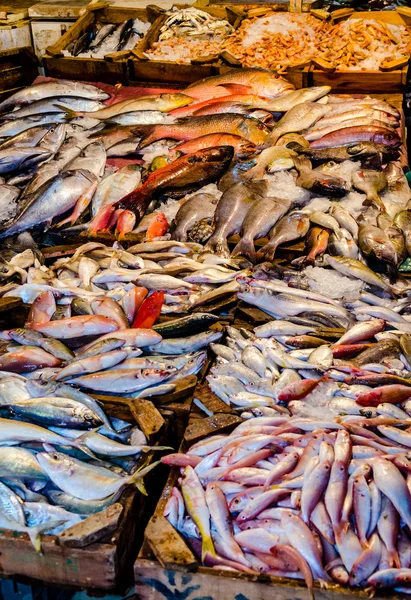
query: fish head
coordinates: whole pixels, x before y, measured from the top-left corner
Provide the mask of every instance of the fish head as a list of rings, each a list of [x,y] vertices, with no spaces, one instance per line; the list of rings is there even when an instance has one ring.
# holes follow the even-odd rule
[[[163,93],[160,97],[163,102],[169,105],[168,110],[171,110],[189,105],[193,102],[193,98],[188,95],[181,93]]]
[[[73,474],[74,470],[74,463],[68,455],[54,450],[50,452],[42,452],[37,454],[36,458],[42,468],[50,477],[52,479],[54,475],[64,475],[69,476]]]
[[[93,428],[99,427],[104,424],[101,419],[95,412],[83,405],[79,406],[73,407],[73,416],[78,419],[81,423],[87,424],[88,427]]]
[[[386,131],[378,131],[374,136],[373,141],[378,144],[382,144],[392,149],[399,148],[401,144],[401,140],[398,135],[394,132]]]
[[[255,74],[255,75],[250,82],[250,84],[257,93],[262,96],[272,98],[283,94],[286,92],[294,90],[295,86],[280,75],[275,74],[270,71],[263,71],[263,70]]]

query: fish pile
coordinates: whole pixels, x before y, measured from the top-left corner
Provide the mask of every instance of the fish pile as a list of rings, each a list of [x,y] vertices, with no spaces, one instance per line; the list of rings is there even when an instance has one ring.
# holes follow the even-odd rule
[[[186,454],[175,454],[162,458],[163,462],[182,468],[178,486],[172,489],[163,513],[205,565],[226,570],[305,580],[312,598],[314,580],[323,587],[336,583],[375,590],[385,588],[410,594],[411,556],[411,501],[410,482],[411,464],[408,457],[411,436],[407,430],[389,426],[385,417],[371,419],[349,416],[335,420],[292,418],[277,415],[244,421],[229,435],[210,436],[190,447]],[[409,427],[410,419],[395,421],[402,427]]]
[[[236,292],[240,286],[235,279],[238,274],[248,275],[250,263],[242,258],[225,259],[206,252],[198,253],[203,247],[195,243],[170,240],[137,243],[125,250],[116,242],[112,248],[101,243],[89,242],[78,247],[72,256],[58,258],[47,267],[43,254],[37,249],[10,248],[3,252],[0,277],[1,283],[0,292],[3,297],[19,297],[26,304],[43,306],[42,312],[46,312],[53,320],[79,315],[100,314],[99,304],[105,300],[106,309],[114,312],[121,328],[137,323],[141,326],[152,327],[160,315],[185,314]],[[31,314],[29,320],[35,320]]]
[[[328,32],[321,31],[317,45],[320,57],[330,63],[336,68],[343,70],[378,70],[384,62],[389,62],[396,59],[403,59],[407,60],[411,52],[411,28],[404,25],[397,25],[374,19],[363,19],[351,18],[334,25]]]
[[[324,28],[328,29],[326,23],[308,14],[288,13],[281,13],[269,11],[264,16],[244,19],[239,26],[226,40],[224,44],[224,49],[229,52],[246,67],[260,66],[273,69],[279,72],[285,72],[287,68],[299,65],[309,64],[316,54],[316,41],[319,31]]]
[[[76,39],[72,41],[69,45],[62,53],[66,56],[70,56],[82,58],[103,58],[107,54],[119,51],[132,50],[136,45],[144,36],[150,27],[150,23],[131,18],[120,23],[104,23],[95,22],[84,32]]]
[[[233,31],[233,27],[224,19],[216,18],[204,11],[191,7],[180,9],[174,8],[166,14],[168,15],[160,30],[158,40],[151,43],[150,47],[143,54],[151,60],[163,60],[189,64],[192,60],[211,55],[218,55],[222,48],[222,44],[226,37]]]
[[[396,59],[408,58],[411,51],[410,28],[404,25],[396,25],[375,19],[354,18],[345,20],[334,25],[326,21],[322,21],[309,14],[293,14],[269,12],[263,16],[243,20],[239,28],[225,40],[224,49],[229,52],[246,67],[260,66],[273,69],[280,73],[285,72],[288,67],[306,66],[313,59],[325,60],[330,66],[338,69],[375,71],[379,69],[383,63]]]
[[[76,389],[64,384],[28,379],[20,375],[2,372],[0,379],[0,480],[1,528],[27,533],[37,551],[41,551],[40,533],[57,535],[118,500],[127,485],[135,485],[144,492],[143,478],[158,462],[142,468],[138,463],[142,453],[169,448],[147,446],[146,438],[139,428],[119,419],[108,417],[97,401]]]

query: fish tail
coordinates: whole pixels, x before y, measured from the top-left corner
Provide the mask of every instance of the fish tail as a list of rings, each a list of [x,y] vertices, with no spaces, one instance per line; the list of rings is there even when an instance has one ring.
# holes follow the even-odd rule
[[[393,568],[401,568],[401,564],[399,556],[397,551],[394,547],[394,549],[387,550],[387,554],[389,565]]]
[[[210,252],[215,254],[218,256],[222,256],[228,258],[230,254],[226,238],[221,238],[213,235],[208,241],[204,249],[204,252]]]
[[[150,144],[160,138],[156,135],[156,126],[152,125],[142,124],[133,129],[133,133],[138,137],[142,138],[137,146],[137,149],[142,148]]]
[[[301,268],[306,268],[304,267],[310,266],[314,267],[315,263],[315,258],[310,252],[304,259],[301,265]]]
[[[275,254],[277,247],[277,245],[273,245],[267,244],[267,245],[263,247],[258,251],[256,256],[259,261],[263,260],[265,261],[272,262],[274,259]]]
[[[207,555],[207,554],[213,556],[217,555],[216,554],[213,542],[211,537],[207,536],[202,538],[202,560],[204,563]]]
[[[53,529],[65,521],[59,520],[51,520],[36,526],[26,527],[24,530],[28,535],[32,544],[36,551],[40,554],[42,553],[41,542],[40,534],[45,531]]]
[[[252,263],[256,263],[256,254],[254,246],[254,241],[251,239],[243,237],[237,244],[231,254],[231,257],[235,257],[241,255],[249,258]]]
[[[67,107],[65,107],[61,105],[56,104],[55,106],[58,108],[62,111],[66,113],[66,117],[64,117],[68,120],[73,119],[80,116],[83,116],[84,113],[75,111]]]
[[[161,464],[161,461],[157,461],[145,466],[144,466],[136,470],[128,479],[128,483],[132,485],[136,485],[137,489],[144,495],[148,495],[144,484],[143,477],[160,464]]]

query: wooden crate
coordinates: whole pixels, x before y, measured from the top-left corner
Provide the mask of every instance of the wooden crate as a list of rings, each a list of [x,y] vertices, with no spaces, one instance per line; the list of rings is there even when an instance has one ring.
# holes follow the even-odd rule
[[[136,597],[140,600],[154,600],[160,596],[169,600],[180,598],[187,600],[210,600],[224,598],[224,600],[310,600],[310,595],[303,581],[270,576],[266,574],[249,574],[202,566],[183,539],[163,516],[164,507],[180,474],[180,468],[171,468],[170,474],[158,504],[145,532],[145,538],[134,566],[135,589]],[[205,386],[201,386],[196,390],[196,395],[214,415],[205,419],[192,413],[181,450],[187,449],[190,445],[210,435],[228,433],[243,421],[232,409],[219,399]],[[353,597],[357,600],[369,598],[369,594],[362,590],[342,587],[336,584],[330,584],[328,589],[320,589],[319,583],[314,583],[315,600],[346,600]],[[394,600],[403,596],[399,594],[390,595],[379,592],[378,598]]]
[[[133,52],[130,62],[130,85],[143,82],[153,82],[170,83],[175,85],[195,82],[200,79],[221,74],[230,70],[234,65],[227,60],[223,60],[219,53],[194,62],[181,64],[173,61],[155,60],[147,59],[144,54],[153,42],[158,40],[160,30],[168,15],[161,10],[151,12],[152,25],[147,34]],[[219,18],[226,18],[226,12],[225,7],[201,6],[200,9]],[[228,19],[234,27],[236,25]]]
[[[39,73],[37,69],[38,62],[35,55],[30,47],[21,47],[0,52],[0,101],[14,93],[23,87],[31,85]]]
[[[315,86],[330,85],[333,92],[346,93],[384,93],[388,94],[401,93],[405,92],[407,85],[407,80],[409,68],[409,64],[399,69],[391,71],[384,71],[380,70],[372,71],[349,71],[341,69],[337,69],[333,71],[324,71],[311,64],[309,75],[309,86]],[[357,18],[372,19],[382,21],[386,23],[400,25],[411,25],[411,11],[409,15],[402,9],[395,11],[352,12],[347,18],[352,19]]]
[[[143,21],[148,21],[147,10],[139,8],[101,8],[96,10],[89,8],[58,41],[55,45],[47,48],[46,56],[42,57],[46,75],[52,77],[96,82],[100,81],[111,84],[127,84],[129,79],[128,65],[129,50],[107,54],[103,59],[64,56],[62,51],[73,41],[77,39],[95,21],[103,23],[119,23],[130,18],[137,18]]]
[[[110,590],[129,585],[132,574],[132,565],[142,540],[144,527],[150,515],[152,496],[144,497],[135,487],[125,489],[119,501],[123,510],[114,531],[110,529],[108,534],[104,535],[104,530],[96,537],[97,541],[84,547],[68,547],[60,545],[58,536],[42,535],[42,554],[36,553],[26,533],[0,529],[0,577],[15,577],[30,581],[36,580],[53,585]],[[139,416],[140,400],[128,399],[111,399],[103,405],[108,414],[135,424],[140,420],[142,430],[149,438],[152,431],[146,429]],[[173,424],[173,413],[164,413],[164,418],[151,404],[151,413],[159,426],[155,444],[164,444],[168,442],[169,431]],[[160,472],[156,470],[145,478],[147,489],[150,493],[156,494],[156,486],[163,481],[161,468]],[[154,453],[147,458],[142,457],[141,464],[147,464],[154,459]],[[91,516],[83,522],[90,522]]]

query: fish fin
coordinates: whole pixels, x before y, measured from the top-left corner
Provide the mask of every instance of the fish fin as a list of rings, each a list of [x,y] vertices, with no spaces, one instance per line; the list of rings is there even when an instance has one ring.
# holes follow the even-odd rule
[[[61,105],[56,104],[55,106],[62,111],[66,113],[66,117],[64,117],[68,120],[73,119],[77,117],[82,116],[83,113],[75,111],[67,107],[65,107]]]
[[[389,565],[393,568],[401,568],[401,564],[400,559],[398,553],[396,549],[394,549],[390,551],[387,548],[387,553]]]
[[[244,85],[235,83],[225,83],[223,84],[217,84],[217,87],[221,87],[228,91],[230,95],[237,94],[244,95],[249,94],[253,94],[254,92],[253,88],[249,86]]]
[[[315,258],[309,255],[306,255],[300,266],[300,269],[307,268],[305,267],[310,266],[314,267],[315,263]]]
[[[46,522],[36,526],[26,527],[23,531],[28,534],[31,542],[36,551],[40,554],[42,553],[40,534],[47,530],[52,529],[65,522],[61,520],[52,520],[47,522]]]
[[[158,446],[150,447],[152,446],[142,445],[141,448],[142,452],[159,451],[174,450],[173,447],[167,446]]]
[[[252,263],[256,263],[256,254],[254,246],[254,241],[243,237],[237,244],[231,254],[232,259],[233,258],[240,255],[247,257]]]
[[[202,542],[202,557],[203,563],[205,559],[207,554],[212,555],[210,556],[215,556],[216,554],[213,542],[211,537],[207,536],[209,537],[203,537]]]
[[[217,256],[221,256],[229,258],[230,254],[226,238],[220,239],[219,237],[212,235],[204,248],[204,252],[210,252],[216,254]]]
[[[143,477],[152,470],[160,464],[161,464],[161,461],[157,461],[146,466],[141,467],[138,469],[129,477],[128,482],[131,485],[135,485],[138,489],[143,495],[147,495],[147,494],[143,480]]]
[[[257,260],[267,262],[272,262],[274,259],[275,253],[277,248],[276,244],[275,246],[268,244],[267,245],[261,248],[256,254]]]

